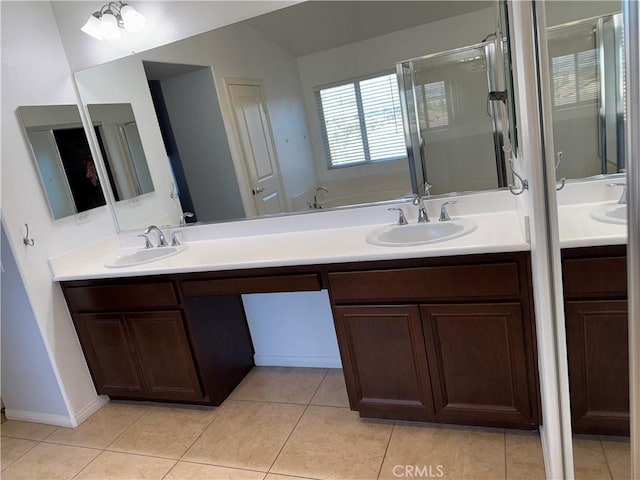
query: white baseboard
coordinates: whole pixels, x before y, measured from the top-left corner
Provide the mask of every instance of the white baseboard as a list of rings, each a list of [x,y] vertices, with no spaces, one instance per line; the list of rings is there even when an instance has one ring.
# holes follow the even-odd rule
[[[97,396],[94,400],[84,407],[72,417],[73,428],[81,424],[88,418],[109,402],[109,396]]]
[[[5,409],[5,414],[8,420],[12,420],[46,424],[70,428],[75,428],[92,415],[110,400],[107,396],[97,396],[94,400],[84,407],[74,416],[66,417],[68,416],[9,409]]]
[[[256,366],[272,366],[295,367],[326,368],[342,368],[341,360],[339,356],[334,357],[290,356],[264,355],[254,354],[254,361]]]
[[[5,415],[8,420],[12,420],[53,425],[64,427],[74,427],[73,423],[71,418],[67,416],[43,413],[10,409],[6,408],[5,411]]]

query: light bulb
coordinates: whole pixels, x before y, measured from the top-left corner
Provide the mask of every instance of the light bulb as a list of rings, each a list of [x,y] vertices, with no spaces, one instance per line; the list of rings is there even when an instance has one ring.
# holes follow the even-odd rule
[[[101,23],[99,19],[95,16],[91,15],[85,24],[81,29],[85,33],[99,40],[103,39],[101,32]]]
[[[121,34],[120,30],[118,26],[118,22],[116,18],[110,10],[108,10],[102,15],[101,19],[100,32],[103,38],[109,40],[116,40],[121,38]]]
[[[129,5],[124,5],[121,10],[121,14],[123,21],[125,29],[130,32],[137,32],[141,30],[145,26],[146,20],[144,16]]]

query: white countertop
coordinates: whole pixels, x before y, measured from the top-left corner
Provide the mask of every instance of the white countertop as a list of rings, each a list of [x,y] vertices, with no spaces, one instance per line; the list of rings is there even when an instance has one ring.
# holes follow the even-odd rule
[[[410,247],[392,247],[371,245],[364,240],[370,232],[396,219],[396,212],[387,212],[388,204],[358,208],[317,212],[310,215],[294,215],[182,228],[183,243],[188,248],[177,255],[132,267],[110,268],[104,265],[119,255],[139,250],[142,242],[135,232],[114,236],[49,261],[54,281],[125,277],[210,271],[400,259],[522,251],[530,251],[518,198],[503,190],[457,197],[458,203],[449,207],[450,216],[472,219],[478,227],[467,235],[442,242]],[[616,201],[615,192],[596,182],[570,184],[559,200],[558,218],[561,248],[627,244],[627,226],[595,221],[590,214],[594,206]],[[404,209],[410,224],[416,221],[417,209],[408,202],[394,204]],[[442,199],[432,199],[425,203],[432,219],[436,219]],[[583,203],[584,198],[599,200],[593,203]],[[172,228],[164,232],[169,239]]]
[[[467,235],[443,242],[420,246],[404,247],[386,247],[371,245],[365,241],[366,234],[382,225],[369,225],[267,234],[184,242],[187,246],[186,250],[176,255],[138,266],[122,268],[107,268],[104,264],[119,254],[135,251],[137,248],[115,250],[89,261],[79,262],[73,265],[68,262],[51,262],[54,281],[137,276],[283,266],[325,264],[345,262],[399,259],[521,251],[529,251],[529,245],[524,236],[517,213],[512,211],[464,216],[475,221],[479,227]]]
[[[607,223],[594,220],[591,216],[591,211],[595,206],[602,205],[602,201],[593,203],[583,203],[571,205],[561,205],[558,210],[558,215],[560,244],[561,248],[568,248],[611,245],[621,245],[627,243],[627,224],[619,224]]]

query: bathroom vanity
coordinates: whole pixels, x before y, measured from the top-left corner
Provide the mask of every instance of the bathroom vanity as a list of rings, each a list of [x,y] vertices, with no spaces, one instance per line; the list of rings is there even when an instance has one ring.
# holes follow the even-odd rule
[[[402,247],[380,247],[364,240],[380,227],[372,221],[387,213],[385,206],[360,211],[363,225],[356,225],[340,211],[324,213],[328,227],[320,229],[302,224],[311,217],[279,219],[278,235],[266,234],[259,222],[233,225],[184,229],[188,239],[183,252],[144,265],[108,269],[116,255],[128,252],[112,245],[100,252],[94,249],[52,263],[55,279],[60,282],[98,393],[120,398],[220,405],[253,366],[254,352],[242,302],[242,294],[315,291],[327,290],[351,408],[363,417],[531,429],[541,424],[530,254],[515,212],[501,211],[470,215],[479,228],[461,237],[429,245]],[[584,434],[628,434],[628,390],[625,246],[612,244],[623,241],[624,225],[612,234],[607,225],[588,221],[590,205],[560,210],[567,219],[561,232],[571,399],[574,428]],[[132,235],[131,245],[139,245],[139,239]]]
[[[240,294],[328,289],[330,297],[351,408],[364,417],[428,421],[527,429],[535,429],[539,422],[535,342],[528,252],[504,253],[232,270],[93,280],[63,281],[62,287],[98,393],[116,398],[197,403],[219,405],[253,366],[253,351]]]

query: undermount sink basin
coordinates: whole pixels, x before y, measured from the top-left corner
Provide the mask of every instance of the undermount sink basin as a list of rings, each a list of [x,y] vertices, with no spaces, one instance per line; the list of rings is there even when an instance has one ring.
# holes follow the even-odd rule
[[[186,245],[181,245],[177,246],[169,246],[138,250],[127,254],[119,255],[113,259],[105,263],[105,267],[112,268],[118,268],[135,266],[146,263],[152,262],[178,254],[186,249]]]
[[[468,219],[456,219],[443,222],[435,221],[427,223],[420,223],[405,225],[389,225],[378,229],[372,232],[366,237],[366,241],[371,244],[381,246],[416,246],[445,241],[468,234],[475,230],[477,226],[476,223]]]
[[[619,224],[627,224],[627,204],[609,203],[606,204],[598,205],[591,210],[591,216],[592,218],[601,222]]]

